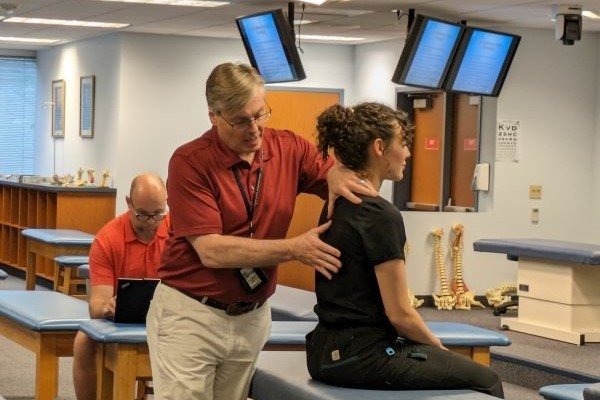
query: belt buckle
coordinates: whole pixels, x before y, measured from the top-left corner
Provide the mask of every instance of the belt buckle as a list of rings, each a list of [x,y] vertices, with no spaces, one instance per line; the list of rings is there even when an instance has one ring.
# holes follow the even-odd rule
[[[251,310],[253,305],[253,303],[243,302],[235,302],[228,305],[226,310],[226,314],[228,315],[235,316],[243,314]]]

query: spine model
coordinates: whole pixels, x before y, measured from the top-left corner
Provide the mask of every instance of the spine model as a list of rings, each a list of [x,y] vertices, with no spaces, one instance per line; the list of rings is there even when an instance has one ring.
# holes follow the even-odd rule
[[[462,224],[456,224],[452,227],[455,237],[452,246],[452,259],[454,267],[453,291],[456,297],[456,303],[455,308],[457,309],[470,310],[472,305],[484,308],[486,307],[479,301],[475,300],[474,293],[468,290],[463,278],[463,247],[464,249],[463,238],[464,228]]]
[[[443,234],[442,228],[435,228],[432,232],[435,241],[434,246],[434,252],[436,269],[438,277],[440,280],[440,285],[441,293],[438,295],[433,294],[434,302],[438,309],[452,310],[456,302],[456,297],[452,292],[449,287],[445,269],[441,242]]]

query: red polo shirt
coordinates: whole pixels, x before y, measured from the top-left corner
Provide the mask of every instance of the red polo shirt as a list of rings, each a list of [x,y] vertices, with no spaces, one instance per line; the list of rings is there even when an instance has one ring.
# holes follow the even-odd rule
[[[144,243],[138,240],[132,226],[129,213],[125,212],[116,218],[110,221],[98,232],[89,252],[90,280],[92,285],[111,285],[116,288],[118,277],[143,278],[157,278],[161,255],[168,237],[169,223],[169,217],[165,218],[158,227],[156,235],[150,243]]]
[[[245,293],[235,273],[237,269],[210,268],[205,267],[186,237],[199,235],[216,234],[250,237],[248,214],[234,173],[236,169],[246,191],[253,199],[258,172],[261,167],[260,155],[256,156],[252,164],[248,164],[219,139],[216,128],[214,127],[201,137],[178,148],[170,159],[167,184],[168,198],[172,227],[159,271],[159,277],[170,286],[184,290],[196,296],[208,296],[226,303],[238,301],[263,301],[274,293],[276,282],[276,268],[263,268],[270,281],[253,294]],[[300,192],[316,194],[323,198],[327,196],[326,174],[333,162],[331,158],[324,162],[315,146],[292,132],[265,128],[262,141],[262,176],[257,205],[254,211],[255,239],[281,239],[285,237],[292,218],[296,197]]]

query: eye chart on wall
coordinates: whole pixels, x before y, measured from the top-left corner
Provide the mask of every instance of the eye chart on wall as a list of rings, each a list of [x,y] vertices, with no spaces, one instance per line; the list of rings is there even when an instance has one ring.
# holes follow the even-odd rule
[[[510,120],[503,120],[498,121],[497,130],[496,141],[495,162],[519,162],[519,137],[521,132],[520,129],[520,121]]]

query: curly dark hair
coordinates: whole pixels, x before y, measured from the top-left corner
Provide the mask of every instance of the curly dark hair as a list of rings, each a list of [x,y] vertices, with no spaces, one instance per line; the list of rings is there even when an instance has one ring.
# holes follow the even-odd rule
[[[326,159],[328,155],[328,149],[333,148],[336,158],[348,168],[357,171],[365,168],[368,160],[368,147],[375,139],[380,138],[387,144],[393,139],[397,125],[401,126],[404,143],[410,147],[413,137],[413,126],[408,122],[406,114],[402,111],[393,109],[383,104],[371,102],[367,102],[351,107],[344,107],[338,104],[332,106],[327,109],[317,118],[317,136],[318,148]]]

